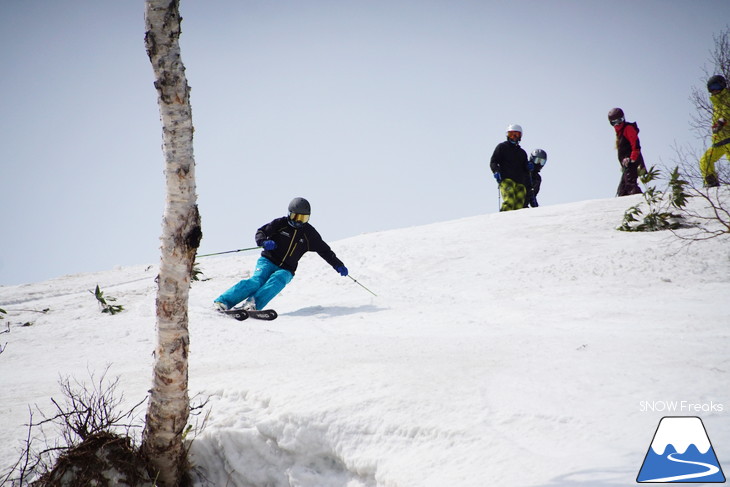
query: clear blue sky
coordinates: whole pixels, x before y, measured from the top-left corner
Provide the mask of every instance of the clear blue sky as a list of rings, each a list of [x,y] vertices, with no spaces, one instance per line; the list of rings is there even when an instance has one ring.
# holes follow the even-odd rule
[[[182,54],[192,92],[199,203],[203,224],[202,254],[252,246],[257,227],[285,213],[290,198],[304,195],[313,205],[312,223],[329,242],[362,233],[411,226],[497,211],[497,189],[487,165],[509,122],[524,127],[523,148],[543,148],[549,154],[539,203],[547,205],[614,196],[620,175],[607,111],[617,105],[639,123],[646,164],[672,165],[674,143],[704,146],[689,127],[691,88],[702,87],[714,36],[728,27],[730,4],[728,0],[502,1],[358,0],[306,1],[182,0]],[[110,269],[118,265],[158,264],[164,196],[161,132],[153,75],[144,47],[144,2],[13,0],[0,2],[0,170],[1,192],[0,285],[32,282],[68,274]]]

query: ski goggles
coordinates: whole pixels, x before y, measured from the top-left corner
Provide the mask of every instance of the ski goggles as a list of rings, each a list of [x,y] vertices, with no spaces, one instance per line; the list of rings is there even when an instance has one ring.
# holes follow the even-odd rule
[[[521,132],[517,131],[508,131],[507,133],[507,137],[514,140],[520,140],[521,138]]]
[[[540,166],[544,166],[546,163],[546,159],[544,158],[536,157],[538,158],[534,158],[533,163],[536,165]]]
[[[610,124],[613,126],[619,125],[620,124],[624,122],[624,118],[616,118],[618,119],[610,120]]]
[[[708,86],[708,91],[714,94],[718,93],[723,90],[723,86],[719,82],[717,83],[713,83],[712,85]]]
[[[303,224],[308,222],[310,216],[309,214],[290,213],[289,218],[291,221]]]

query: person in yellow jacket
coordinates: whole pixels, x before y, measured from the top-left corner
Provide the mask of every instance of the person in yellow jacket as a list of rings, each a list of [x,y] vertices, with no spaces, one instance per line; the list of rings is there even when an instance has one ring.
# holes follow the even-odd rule
[[[727,88],[726,80],[723,76],[715,75],[708,80],[707,85],[713,107],[712,126],[712,145],[700,159],[699,164],[705,187],[714,187],[719,186],[719,181],[715,167],[716,162],[724,155],[730,162],[730,122],[730,93]]]

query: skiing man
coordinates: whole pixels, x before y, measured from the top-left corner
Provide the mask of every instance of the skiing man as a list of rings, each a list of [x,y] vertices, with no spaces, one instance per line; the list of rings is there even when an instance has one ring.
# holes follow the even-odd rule
[[[729,161],[730,159],[730,124],[727,123],[730,118],[730,92],[727,91],[726,80],[722,75],[714,75],[707,81],[707,87],[713,107],[712,124],[712,145],[701,158],[699,163],[704,182],[705,187],[715,187],[719,185],[719,180],[715,168],[715,164],[724,154]]]
[[[529,176],[527,166],[527,154],[519,145],[523,133],[521,125],[512,124],[507,127],[507,140],[497,145],[491,158],[490,168],[499,186],[500,193],[503,201],[499,211],[507,211],[520,209],[525,206],[525,200],[529,183]]]
[[[539,192],[542,178],[539,173],[546,163],[547,159],[547,155],[545,151],[541,149],[535,149],[531,154],[528,160],[527,169],[528,167],[529,184],[527,193],[529,201],[524,202],[526,207],[530,206],[534,208],[539,206],[536,197]]]
[[[636,122],[626,122],[623,110],[620,108],[612,108],[608,114],[608,119],[610,123],[614,128],[616,133],[616,144],[618,155],[618,159],[621,165],[622,171],[622,177],[617,192],[617,196],[623,196],[642,193],[637,181],[640,170],[645,172],[646,169],[641,151],[640,143],[638,135],[639,131]]]
[[[292,280],[300,259],[307,251],[315,251],[342,276],[348,276],[347,269],[312,225],[308,223],[311,212],[310,204],[305,198],[297,197],[292,200],[288,207],[288,216],[278,218],[258,229],[255,235],[256,244],[264,249],[258,260],[254,274],[248,279],[242,280],[215,299],[214,305],[217,310],[225,311],[245,300],[244,309],[262,309]]]

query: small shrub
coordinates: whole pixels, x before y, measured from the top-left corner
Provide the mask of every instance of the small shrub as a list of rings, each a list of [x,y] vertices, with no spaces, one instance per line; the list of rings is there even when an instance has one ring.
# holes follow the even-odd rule
[[[105,297],[98,284],[97,285],[94,291],[88,291],[93,294],[94,294],[100,306],[103,313],[108,313],[112,315],[119,313],[124,309],[122,305],[111,304],[108,302],[113,302],[117,299],[110,297]]]
[[[644,202],[630,207],[625,211],[622,225],[616,229],[621,231],[636,232],[648,232],[681,228],[684,220],[683,215],[672,211],[672,209],[682,209],[690,196],[686,193],[685,188],[688,183],[680,178],[678,168],[674,169],[670,176],[669,187],[670,193],[667,201],[665,197],[665,192],[659,190],[654,186],[648,185],[659,178],[661,172],[653,165],[648,171],[640,171],[639,178],[645,189],[643,194]],[[645,204],[646,210],[642,209]]]
[[[64,396],[63,400],[50,399],[55,408],[55,414],[49,416],[38,410],[43,419],[35,422],[32,408],[22,454],[6,474],[0,475],[0,484],[16,487],[100,486],[124,485],[140,487],[150,487],[154,485],[147,471],[147,465],[134,439],[132,431],[141,429],[137,411],[146,398],[127,410],[122,409],[123,395],[117,393],[118,379],[106,380],[107,369],[98,380],[91,374],[91,385],[64,378],[59,381]],[[49,429],[55,430],[55,434],[50,433]],[[36,448],[36,442],[43,443]]]
[[[204,275],[197,262],[194,262],[191,275],[191,281],[204,281],[208,279],[204,279]]]

